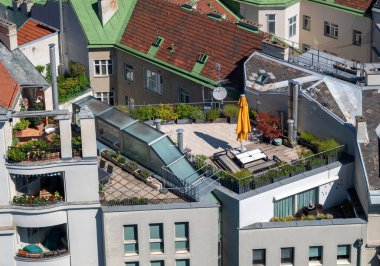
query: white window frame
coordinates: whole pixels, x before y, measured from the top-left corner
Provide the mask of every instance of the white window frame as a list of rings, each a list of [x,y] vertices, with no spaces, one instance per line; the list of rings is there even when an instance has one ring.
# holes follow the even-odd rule
[[[337,39],[338,37],[339,29],[338,25],[327,21],[324,21],[324,35],[328,37]],[[327,31],[328,28],[328,33]]]
[[[272,34],[276,34],[276,14],[269,14],[265,15],[267,16],[267,31]],[[272,22],[274,26],[274,32],[270,32],[270,26],[269,26]],[[273,16],[273,19],[270,19],[271,16]]]
[[[161,234],[162,234],[162,238],[149,238],[149,243],[158,243],[162,244],[162,250],[158,251],[154,251],[150,250],[150,253],[153,254],[163,254],[164,252],[164,244],[163,237],[164,231],[163,233],[164,228],[162,223],[159,223],[155,224],[149,224],[149,226],[158,225],[160,226]]]
[[[306,30],[310,31],[311,29],[311,17],[307,15],[303,15],[303,29]]]
[[[352,44],[357,46],[361,46],[362,44],[362,32],[357,30],[353,30],[353,37]]]
[[[125,240],[124,235],[123,238],[123,245],[129,244],[133,244],[137,245],[137,250],[135,250],[135,253],[125,253],[125,251],[123,247],[124,255],[125,256],[135,256],[139,254],[138,240],[138,236],[135,240]],[[138,229],[137,225],[130,224],[132,225],[124,225],[124,227],[128,226],[132,226],[136,227],[136,233]]]
[[[95,94],[95,98],[100,100],[105,103],[109,105],[114,105],[114,93],[112,92],[96,92]],[[111,100],[112,98],[112,102]]]
[[[294,16],[290,18],[289,19],[289,38],[294,37],[297,33],[297,15]]]
[[[144,71],[144,85],[145,89],[149,91],[157,94],[162,95],[163,93],[162,77],[160,73],[153,71],[149,69],[145,68]],[[154,88],[149,84],[155,84]]]
[[[110,59],[106,59],[108,60],[94,60],[94,76],[97,77],[102,77],[106,76],[113,75],[113,61]],[[99,72],[98,74],[96,70],[97,66],[99,67]],[[105,73],[103,73],[103,67],[105,67]]]
[[[126,63],[124,63],[124,80],[132,82],[134,81],[134,73],[133,66],[130,65]]]

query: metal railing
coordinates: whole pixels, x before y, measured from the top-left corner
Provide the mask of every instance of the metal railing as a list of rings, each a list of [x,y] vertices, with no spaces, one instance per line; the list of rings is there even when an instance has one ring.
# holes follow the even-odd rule
[[[294,161],[289,164],[285,164],[241,178],[236,177],[235,175],[226,171],[222,170],[203,161],[202,164],[205,164],[199,169],[207,169],[207,172],[210,178],[217,179],[221,185],[239,194],[245,193],[268,185],[275,182],[289,178],[296,175],[301,174],[319,167],[333,163],[342,159],[345,154],[345,146],[343,145],[338,147]],[[199,156],[187,155],[195,168],[200,165]]]

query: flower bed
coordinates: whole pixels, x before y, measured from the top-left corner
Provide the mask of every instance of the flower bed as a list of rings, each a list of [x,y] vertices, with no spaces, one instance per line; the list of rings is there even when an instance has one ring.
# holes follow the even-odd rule
[[[55,192],[55,194],[48,197],[39,197],[22,195],[20,196],[14,196],[12,202],[13,205],[26,206],[35,206],[48,205],[60,203],[64,202],[64,200],[62,196],[57,192]]]

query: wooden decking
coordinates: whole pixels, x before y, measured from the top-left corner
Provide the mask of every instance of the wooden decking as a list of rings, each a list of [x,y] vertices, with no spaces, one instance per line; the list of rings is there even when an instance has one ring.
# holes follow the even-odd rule
[[[251,163],[245,166],[245,168],[252,172],[260,171],[260,169],[266,169],[272,166],[278,163],[273,159],[276,155],[277,160],[289,163],[296,160],[299,160],[299,155],[305,148],[299,145],[292,149],[283,145],[277,146],[271,145],[267,143],[252,143],[245,145],[247,151],[259,149],[268,156],[268,160],[258,160]],[[232,153],[229,152],[225,153],[219,153],[215,156],[220,166],[225,169],[233,173],[234,173],[243,169],[238,164]]]

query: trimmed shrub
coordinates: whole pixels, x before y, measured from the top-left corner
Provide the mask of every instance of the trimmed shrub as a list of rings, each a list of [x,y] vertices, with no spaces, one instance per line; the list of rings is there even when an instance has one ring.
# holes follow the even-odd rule
[[[125,164],[126,160],[124,157],[117,157],[116,159],[119,163],[124,164]]]
[[[216,119],[220,117],[220,113],[219,109],[212,109],[208,111],[207,115],[207,119],[211,121],[215,121]]]
[[[8,157],[11,161],[16,162],[21,162],[25,160],[26,158],[26,153],[21,150],[22,149],[17,148],[13,148],[8,151]]]
[[[138,168],[138,167],[137,163],[133,161],[129,161],[127,164],[127,167],[131,169],[132,171],[136,171]]]
[[[160,104],[160,105],[155,107],[154,110],[154,116],[164,121],[173,120],[177,119],[177,115],[174,110],[174,108],[172,105],[168,104]]]
[[[228,105],[224,105],[223,110],[225,116],[230,117],[238,117],[239,111],[239,106],[234,104],[226,104]]]
[[[137,119],[143,121],[149,120],[153,120],[155,116],[155,108],[154,106],[146,105],[147,106],[142,106],[132,111],[131,112],[131,116],[135,119]]]
[[[190,115],[190,118],[195,120],[196,119],[205,119],[206,117],[205,113],[198,107],[194,109]]]
[[[187,119],[191,117],[191,115],[196,108],[197,107],[187,104],[179,104],[176,108],[175,112],[178,118],[181,119]]]

